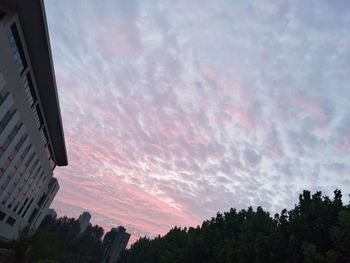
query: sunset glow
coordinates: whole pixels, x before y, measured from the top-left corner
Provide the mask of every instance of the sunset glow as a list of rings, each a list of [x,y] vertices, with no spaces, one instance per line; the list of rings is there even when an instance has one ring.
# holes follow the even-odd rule
[[[92,213],[92,222],[107,228],[123,224],[134,240],[141,236],[154,236],[165,233],[174,226],[196,226],[219,211],[260,205],[273,213],[291,207],[302,189],[323,190],[326,195],[339,186],[346,197],[350,192],[350,7],[348,1],[304,0],[288,1],[234,1],[216,0],[142,1],[46,0],[45,5],[68,155],[69,165],[54,170],[61,187],[52,205],[60,215],[77,216],[84,210]]]

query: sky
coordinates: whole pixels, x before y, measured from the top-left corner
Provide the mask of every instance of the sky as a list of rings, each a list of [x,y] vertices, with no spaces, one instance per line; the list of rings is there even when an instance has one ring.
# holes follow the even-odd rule
[[[60,215],[77,217],[83,210],[92,213],[92,223],[102,225],[107,231],[111,226],[124,225],[134,241],[140,236],[154,236],[165,233],[174,226],[196,226],[204,220],[233,207],[238,209],[261,206],[272,213],[280,212],[284,208],[293,208],[302,189],[321,190],[330,196],[335,188],[341,188],[346,197],[350,192],[350,5],[347,0],[268,0],[264,1],[230,0],[145,0],[141,1],[125,0],[46,0],[45,5],[69,163],[68,167],[56,167],[55,174],[61,187],[52,205]]]

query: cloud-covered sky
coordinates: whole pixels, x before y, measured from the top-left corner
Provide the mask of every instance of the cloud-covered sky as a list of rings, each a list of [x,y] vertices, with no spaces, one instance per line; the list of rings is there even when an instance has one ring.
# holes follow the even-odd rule
[[[77,216],[86,209],[92,213],[94,222],[106,227],[123,224],[134,237],[163,234],[174,225],[195,226],[203,220],[231,207],[242,208],[261,205],[272,213],[292,207],[302,189],[322,190],[329,195],[337,186],[347,195],[350,191],[350,7],[348,0],[286,0],[248,1],[170,0],[146,1],[46,0],[46,9],[69,161],[69,167],[58,167],[55,172],[61,188],[52,206],[62,215]]]

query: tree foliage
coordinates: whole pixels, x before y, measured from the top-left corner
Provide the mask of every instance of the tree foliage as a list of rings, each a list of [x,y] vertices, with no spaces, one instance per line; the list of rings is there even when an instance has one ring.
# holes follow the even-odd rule
[[[102,244],[101,239],[104,233],[103,227],[89,225],[83,233],[80,233],[80,226],[78,220],[72,218],[62,217],[57,219],[49,216],[44,219],[44,220],[34,235],[31,237],[22,238],[15,246],[18,262],[52,263],[63,262],[71,263],[82,262],[98,262],[102,253]],[[26,250],[26,254],[22,252]]]
[[[171,263],[190,262],[217,263],[236,262],[241,263],[262,262],[285,262],[289,263],[306,262],[330,263],[335,262],[350,262],[350,205],[343,205],[341,190],[335,190],[333,199],[322,195],[320,191],[312,195],[309,191],[304,191],[299,197],[299,203],[289,211],[285,209],[273,217],[259,206],[255,211],[251,206],[238,212],[234,209],[222,214],[218,213],[210,220],[204,221],[200,227],[185,229],[177,227],[170,230],[165,236],[152,239],[145,237],[141,238],[122,254],[120,262],[125,263]]]

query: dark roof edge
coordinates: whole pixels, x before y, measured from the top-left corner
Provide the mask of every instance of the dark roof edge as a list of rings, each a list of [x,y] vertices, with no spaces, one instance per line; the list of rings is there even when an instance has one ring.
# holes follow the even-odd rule
[[[55,151],[55,155],[57,159],[56,161],[58,166],[64,166],[68,165],[67,151],[66,150],[65,140],[63,127],[61,113],[60,108],[59,97],[58,97],[56,81],[54,68],[52,54],[49,34],[47,22],[46,15],[44,0],[40,0],[43,22],[44,29],[46,34],[46,38],[48,47],[49,58],[51,66],[52,78],[52,80],[54,88],[54,94],[57,104],[57,112],[59,121],[61,125],[60,126],[61,141],[63,149],[62,148],[63,152],[60,153],[61,156],[57,156]],[[45,121],[49,122],[49,119]]]

